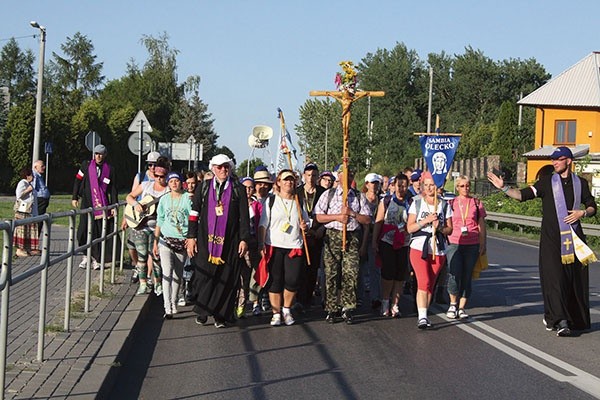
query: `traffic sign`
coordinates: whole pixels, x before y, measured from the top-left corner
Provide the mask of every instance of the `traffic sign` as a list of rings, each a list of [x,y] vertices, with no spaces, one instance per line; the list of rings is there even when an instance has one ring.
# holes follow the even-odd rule
[[[130,125],[128,129],[129,132],[140,132],[140,128],[144,132],[151,133],[153,130],[150,124],[143,111],[140,110]]]
[[[48,154],[52,154],[53,152],[53,143],[51,142],[45,142],[45,153]]]
[[[89,151],[93,151],[94,147],[99,144],[101,144],[101,139],[99,135],[94,131],[89,131],[86,135],[85,139],[85,143],[86,147]]]
[[[140,141],[140,136],[139,131],[131,135],[128,140],[128,147],[131,152],[135,155],[139,155]],[[152,139],[148,134],[144,133],[142,137],[142,154],[146,154],[150,152],[152,148]]]

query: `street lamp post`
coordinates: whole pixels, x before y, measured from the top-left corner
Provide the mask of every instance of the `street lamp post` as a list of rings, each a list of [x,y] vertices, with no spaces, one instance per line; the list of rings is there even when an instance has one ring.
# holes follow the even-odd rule
[[[45,51],[46,33],[46,28],[35,21],[31,21],[29,25],[40,30],[40,44],[39,61],[38,74],[37,89],[36,106],[35,125],[33,142],[32,165],[39,159],[39,153],[41,130],[42,95]]]

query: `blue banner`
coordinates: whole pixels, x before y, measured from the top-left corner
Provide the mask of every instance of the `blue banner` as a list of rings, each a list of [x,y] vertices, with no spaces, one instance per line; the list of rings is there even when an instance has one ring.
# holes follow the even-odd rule
[[[438,188],[443,186],[455,156],[460,140],[460,136],[448,136],[436,135],[426,136],[424,135],[419,138],[423,155],[425,159],[427,167],[433,176],[434,182]]]

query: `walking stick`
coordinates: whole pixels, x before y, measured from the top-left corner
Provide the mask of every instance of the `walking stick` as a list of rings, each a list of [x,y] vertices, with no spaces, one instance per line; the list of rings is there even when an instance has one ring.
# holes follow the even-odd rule
[[[292,162],[291,157],[291,153],[285,141],[286,128],[285,127],[285,122],[282,110],[278,109],[281,127],[281,149],[286,156],[288,161],[289,169],[293,170]],[[310,256],[308,251],[308,247],[305,230],[300,228],[302,235],[304,248],[306,257],[307,265],[311,265]],[[302,211],[298,197],[298,196],[295,192],[294,197],[297,208],[299,223],[302,219]]]

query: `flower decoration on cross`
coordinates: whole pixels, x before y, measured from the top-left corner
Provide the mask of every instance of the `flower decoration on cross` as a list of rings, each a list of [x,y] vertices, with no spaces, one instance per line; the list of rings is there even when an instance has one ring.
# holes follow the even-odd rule
[[[354,93],[356,89],[357,81],[357,73],[355,69],[352,61],[342,61],[338,64],[342,67],[342,72],[337,72],[335,79],[335,83],[338,90],[343,91],[348,91]]]

